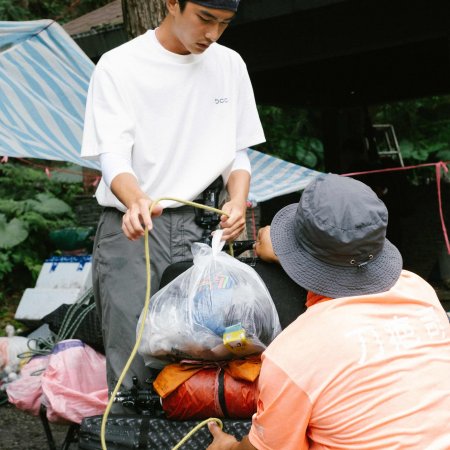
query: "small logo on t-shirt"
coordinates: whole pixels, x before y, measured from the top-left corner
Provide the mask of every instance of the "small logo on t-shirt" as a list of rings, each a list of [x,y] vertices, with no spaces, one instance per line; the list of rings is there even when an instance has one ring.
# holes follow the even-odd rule
[[[219,104],[228,103],[228,98],[215,98],[214,102],[216,103],[214,104]]]

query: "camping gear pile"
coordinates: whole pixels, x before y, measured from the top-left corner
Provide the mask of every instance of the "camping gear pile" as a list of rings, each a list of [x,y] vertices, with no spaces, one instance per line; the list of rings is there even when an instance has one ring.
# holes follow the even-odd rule
[[[199,243],[193,244],[192,251],[194,258],[193,266],[184,272],[154,295],[150,303],[139,351],[148,366],[162,370],[158,375],[153,386],[162,399],[162,406],[168,418],[177,420],[196,419],[211,417],[249,418],[256,410],[256,384],[260,368],[260,354],[281,330],[277,312],[266,286],[254,269],[222,251],[221,231],[216,231],[211,246]],[[138,331],[142,318],[142,314],[138,324]]]
[[[84,417],[102,413],[107,403],[106,365],[105,356],[96,351],[80,339],[79,330],[86,328],[86,318],[95,315],[91,282],[90,256],[59,256],[47,259],[43,265],[34,289],[30,288],[25,291],[18,308],[16,314],[25,324],[36,329],[26,337],[14,336],[10,326],[7,331],[8,337],[0,338],[0,371],[3,371],[2,388],[9,402],[32,415],[40,415],[43,422],[74,423],[79,425]],[[63,304],[68,301],[73,304]]]
[[[13,326],[6,326],[7,337],[0,338],[0,405],[9,403],[30,414],[39,417],[50,449],[56,449],[56,443],[49,423],[68,424],[67,431],[62,448],[67,450],[70,445],[78,440],[79,425],[85,417],[104,413],[109,396],[106,381],[106,364],[100,327],[93,300],[91,255],[85,253],[92,246],[91,239],[93,229],[79,228],[54,230],[51,241],[62,254],[49,257],[44,261],[34,288],[27,288],[23,294],[15,314],[15,319],[26,326],[26,334],[21,330],[16,330],[21,336],[14,336]]]

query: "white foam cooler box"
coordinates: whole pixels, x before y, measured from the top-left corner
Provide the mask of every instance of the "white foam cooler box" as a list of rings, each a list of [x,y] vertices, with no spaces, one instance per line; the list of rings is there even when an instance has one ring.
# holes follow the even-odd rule
[[[47,315],[63,304],[74,304],[92,285],[92,259],[91,255],[84,255],[80,256],[53,256],[45,261],[39,274],[35,287],[26,289],[21,299],[15,314],[15,319],[25,323],[34,323],[39,322]]]

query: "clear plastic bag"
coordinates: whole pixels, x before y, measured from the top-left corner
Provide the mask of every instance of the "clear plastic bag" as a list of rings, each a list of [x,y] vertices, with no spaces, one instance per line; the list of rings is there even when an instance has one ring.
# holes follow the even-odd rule
[[[224,243],[221,239],[222,231],[216,231],[213,239],[212,246],[196,243],[191,246],[195,264],[155,294],[151,299],[139,351],[148,366],[161,367],[160,361],[170,362],[182,359],[191,359],[213,361],[237,358],[262,352],[281,330],[277,312],[266,286],[254,269],[222,251]],[[142,313],[138,325],[138,330],[142,319]]]
[[[28,339],[24,337],[16,336],[10,337],[0,337],[0,370],[4,369],[7,366],[14,368],[19,366],[20,362],[19,355],[27,352],[30,350],[28,346]]]
[[[35,347],[35,343],[33,341],[29,341],[27,337],[15,336],[16,331],[13,325],[8,324],[5,328],[6,337],[0,337],[0,370],[18,371],[21,360],[19,355],[24,354]]]

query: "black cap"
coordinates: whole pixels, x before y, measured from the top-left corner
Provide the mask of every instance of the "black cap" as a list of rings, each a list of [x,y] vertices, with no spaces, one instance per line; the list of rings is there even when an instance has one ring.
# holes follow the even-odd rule
[[[221,9],[228,10],[236,12],[237,11],[240,0],[188,0],[190,1],[197,4],[203,5],[203,6],[215,9]]]

